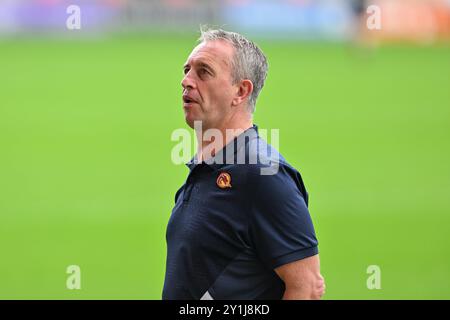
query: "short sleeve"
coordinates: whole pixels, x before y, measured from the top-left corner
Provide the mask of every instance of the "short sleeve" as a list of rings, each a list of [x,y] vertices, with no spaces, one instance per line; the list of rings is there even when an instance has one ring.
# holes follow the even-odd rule
[[[318,243],[313,225],[307,205],[307,194],[300,175],[293,167],[282,165],[275,175],[256,175],[252,176],[254,192],[251,207],[249,231],[250,238],[257,254],[267,267],[272,269],[291,262],[318,254]]]

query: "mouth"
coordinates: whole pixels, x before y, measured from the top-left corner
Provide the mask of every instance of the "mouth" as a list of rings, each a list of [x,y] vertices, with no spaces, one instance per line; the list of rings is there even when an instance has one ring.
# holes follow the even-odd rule
[[[184,107],[188,107],[194,104],[198,104],[196,100],[195,100],[189,96],[187,95],[183,95],[182,100],[183,98],[183,105]]]

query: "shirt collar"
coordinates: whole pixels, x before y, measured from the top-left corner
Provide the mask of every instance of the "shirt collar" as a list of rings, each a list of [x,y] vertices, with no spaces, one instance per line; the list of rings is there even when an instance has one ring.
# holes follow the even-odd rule
[[[258,137],[258,127],[254,124],[253,126],[247,129],[231,141],[223,148],[215,154],[215,156],[203,162],[205,164],[217,171],[225,165],[237,163],[237,156],[238,152],[242,152],[242,148],[245,147],[250,139]],[[191,172],[196,166],[200,164],[197,159],[197,153],[190,161],[186,163]],[[245,139],[242,144],[242,138],[244,138],[249,136],[249,140]],[[238,145],[238,141],[241,142]]]

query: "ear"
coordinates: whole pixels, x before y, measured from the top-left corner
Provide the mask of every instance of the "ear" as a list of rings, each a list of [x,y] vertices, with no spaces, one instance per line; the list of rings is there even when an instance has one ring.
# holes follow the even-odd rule
[[[251,94],[253,91],[253,84],[251,80],[246,79],[241,81],[240,82],[237,87],[237,91],[235,96],[232,101],[232,106],[235,106],[239,105],[248,98],[249,98]]]

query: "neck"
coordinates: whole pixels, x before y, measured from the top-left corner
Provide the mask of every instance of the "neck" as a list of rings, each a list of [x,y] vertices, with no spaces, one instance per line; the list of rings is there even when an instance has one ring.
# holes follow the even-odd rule
[[[236,137],[249,128],[250,128],[254,125],[251,117],[230,123],[224,123],[217,127],[209,128],[196,128],[196,136],[198,145],[197,150],[197,159],[199,163],[212,157]]]

